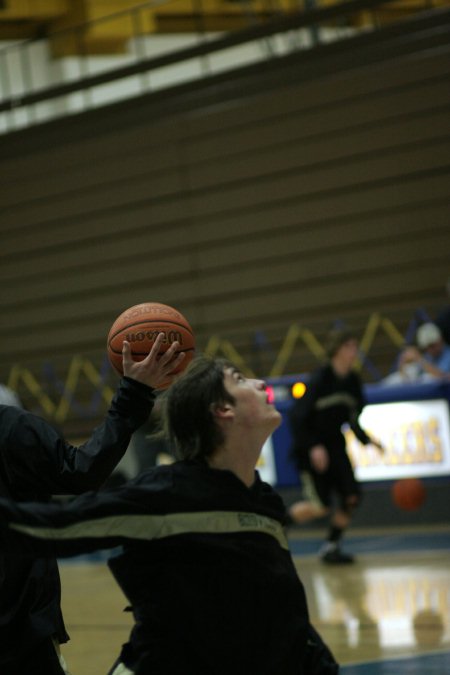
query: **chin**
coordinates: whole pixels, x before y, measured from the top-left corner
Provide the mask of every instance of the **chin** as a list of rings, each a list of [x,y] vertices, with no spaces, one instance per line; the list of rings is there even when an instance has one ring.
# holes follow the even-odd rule
[[[273,429],[276,429],[281,424],[282,420],[282,416],[280,412],[275,409],[274,408],[274,412],[272,420],[273,422]]]

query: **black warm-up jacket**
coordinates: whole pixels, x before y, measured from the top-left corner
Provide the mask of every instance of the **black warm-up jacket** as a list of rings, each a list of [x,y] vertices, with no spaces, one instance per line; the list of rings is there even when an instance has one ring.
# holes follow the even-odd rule
[[[334,659],[310,624],[304,589],[293,563],[284,531],[285,509],[280,496],[256,474],[253,486],[249,488],[230,471],[212,469],[204,462],[182,461],[150,469],[125,485],[115,489],[82,495],[66,505],[18,504],[0,499],[0,533],[11,549],[30,555],[34,552],[66,555],[119,546],[121,552],[110,559],[110,568],[132,607],[135,624],[120,659],[138,675],[330,675],[339,672]]]
[[[83,446],[75,447],[67,443],[52,426],[42,419],[22,409],[10,406],[0,405],[0,496],[20,502],[29,501],[49,502],[51,495],[76,494],[101,487],[123,455],[129,444],[132,433],[149,417],[154,397],[152,389],[128,378],[123,378],[113,399],[105,420]],[[60,609],[60,582],[56,559],[46,551],[45,557],[11,557],[11,546],[5,541],[0,551],[0,674],[13,675],[10,664],[16,663],[21,654],[28,652],[41,641],[52,635],[62,643],[68,640]]]
[[[332,453],[345,453],[345,438],[341,427],[347,423],[362,444],[368,444],[371,439],[360,425],[358,419],[366,403],[360,378],[355,372],[351,372],[345,377],[338,376],[330,364],[316,370],[308,383],[305,395],[296,401],[290,411],[289,419],[293,440],[291,454],[301,470],[310,470],[309,451],[315,445],[322,444]]]

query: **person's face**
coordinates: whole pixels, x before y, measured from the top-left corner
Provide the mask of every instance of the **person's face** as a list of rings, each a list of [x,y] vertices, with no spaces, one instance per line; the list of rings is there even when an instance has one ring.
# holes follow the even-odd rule
[[[350,369],[354,364],[358,355],[358,344],[357,340],[352,338],[343,343],[340,347],[336,355],[337,355],[341,363],[346,365]]]
[[[269,400],[265,382],[262,380],[245,377],[238,369],[232,368],[226,368],[224,372],[224,383],[227,390],[234,398],[236,402],[232,405],[235,420],[245,428],[259,427],[270,433],[281,423],[281,415]]]

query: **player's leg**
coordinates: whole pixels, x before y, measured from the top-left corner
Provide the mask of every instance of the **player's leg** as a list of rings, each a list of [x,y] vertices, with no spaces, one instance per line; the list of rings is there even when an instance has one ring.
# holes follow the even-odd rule
[[[323,474],[317,474],[311,471],[305,471],[301,473],[302,493],[301,499],[292,504],[288,510],[289,516],[294,523],[301,524],[319,518],[323,517],[329,514],[329,507],[330,497],[326,481]]]
[[[360,489],[355,477],[353,471],[350,461],[346,453],[342,453],[336,457],[331,470],[334,488],[338,495],[339,503],[331,519],[327,541],[322,552],[322,561],[329,564],[348,564],[354,562],[353,556],[343,552],[341,548],[341,541],[346,530],[350,524],[352,519],[353,513],[360,501]]]

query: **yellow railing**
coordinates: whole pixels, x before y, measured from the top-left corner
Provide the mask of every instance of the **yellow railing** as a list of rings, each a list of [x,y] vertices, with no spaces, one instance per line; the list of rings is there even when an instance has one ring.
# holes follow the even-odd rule
[[[80,355],[74,355],[70,361],[65,381],[59,388],[62,392],[57,400],[53,400],[48,393],[48,383],[40,382],[36,375],[25,365],[16,364],[11,367],[7,383],[10,388],[17,392],[20,396],[22,391],[35,401],[45,415],[60,425],[68,418],[77,391],[83,378],[91,385],[94,391],[100,394],[99,399],[108,404],[113,394],[113,388],[107,384],[106,378],[90,360]],[[292,324],[288,329],[268,375],[275,378],[286,374],[286,367],[298,344],[303,344],[319,362],[324,358],[325,350],[320,341],[311,330],[298,324]],[[361,369],[378,333],[382,332],[388,336],[396,351],[405,343],[405,338],[390,319],[375,312],[369,318],[360,340],[360,357],[356,367]],[[256,375],[245,359],[228,339],[213,334],[202,351],[207,355],[214,356],[222,355],[234,362],[247,376],[252,377]]]

